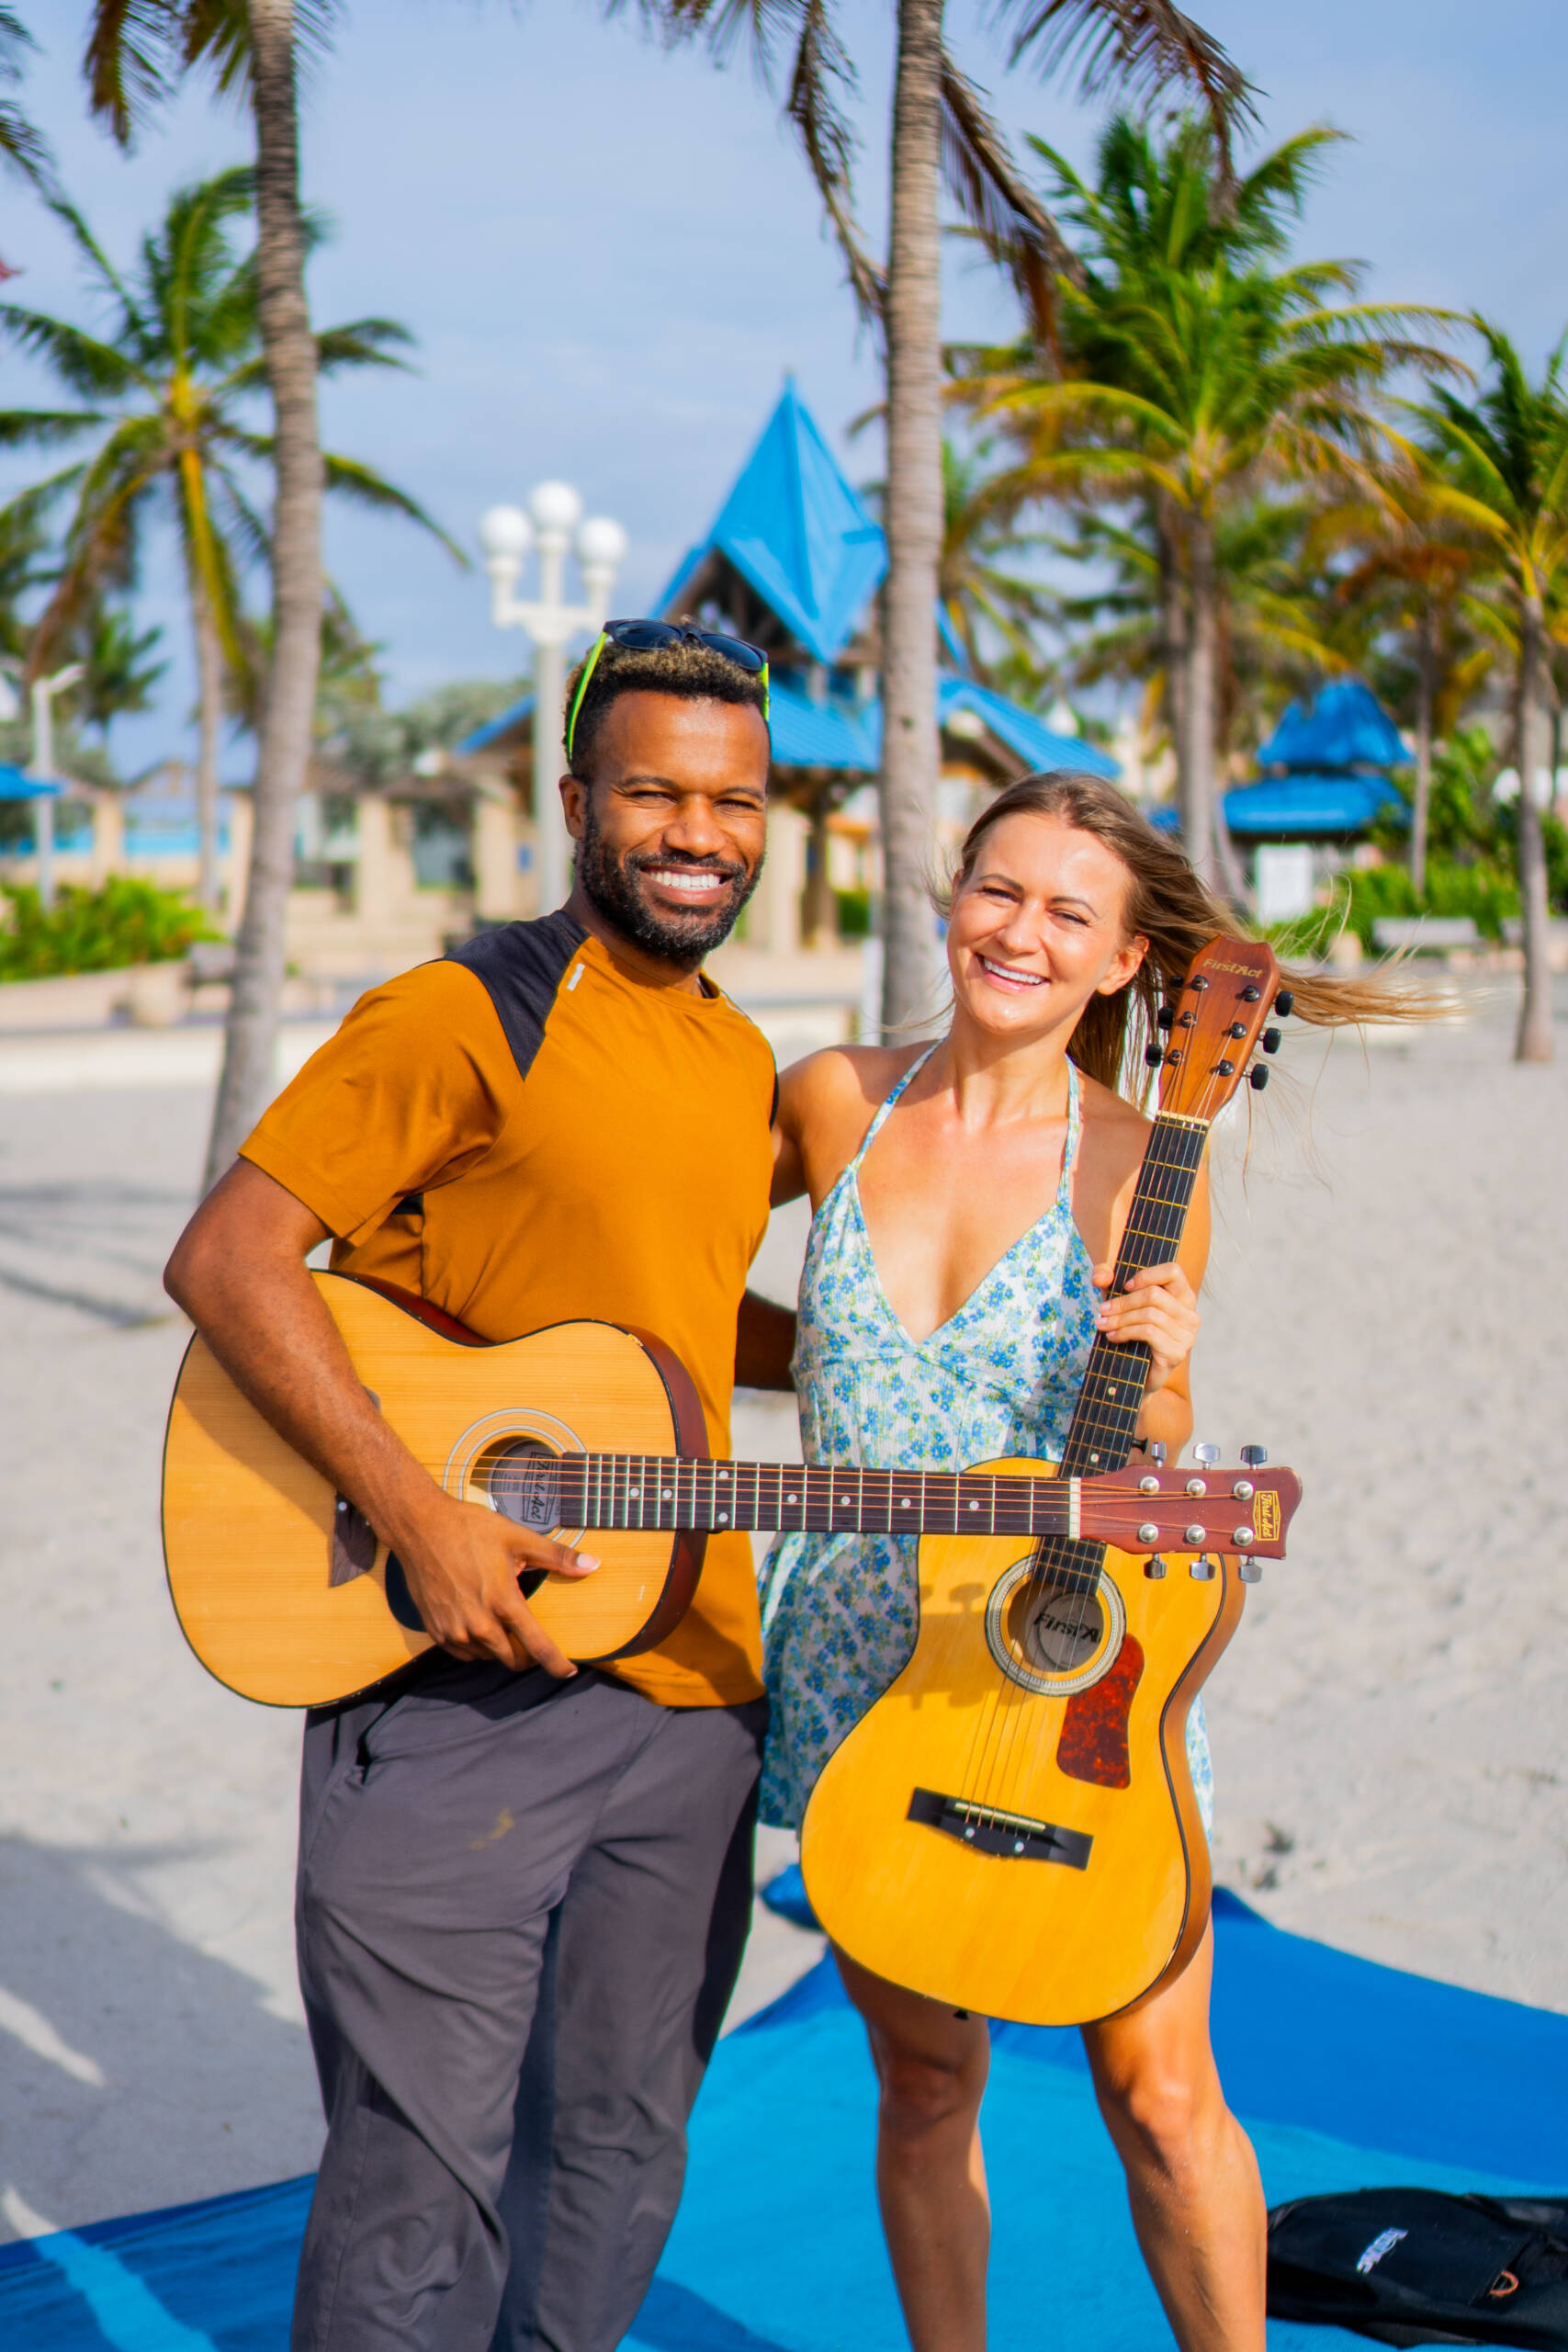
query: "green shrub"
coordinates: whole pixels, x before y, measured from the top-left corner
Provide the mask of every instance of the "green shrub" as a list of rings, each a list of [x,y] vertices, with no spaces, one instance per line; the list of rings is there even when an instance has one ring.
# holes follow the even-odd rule
[[[220,937],[205,914],[182,895],[130,876],[111,876],[96,889],[64,887],[46,913],[36,888],[0,884],[0,982],[121,968],[130,965],[179,959],[198,940]]]
[[[868,890],[858,888],[835,890],[837,933],[840,940],[857,940],[868,937],[871,930],[871,896]]]
[[[1269,941],[1286,958],[1323,956],[1343,926],[1355,933],[1368,955],[1378,953],[1373,926],[1381,917],[1412,921],[1421,915],[1472,919],[1483,939],[1500,940],[1504,920],[1518,914],[1517,888],[1512,873],[1490,862],[1459,863],[1434,860],[1428,862],[1426,896],[1417,895],[1406,867],[1402,865],[1348,870],[1337,876],[1331,904],[1290,922],[1270,927]]]

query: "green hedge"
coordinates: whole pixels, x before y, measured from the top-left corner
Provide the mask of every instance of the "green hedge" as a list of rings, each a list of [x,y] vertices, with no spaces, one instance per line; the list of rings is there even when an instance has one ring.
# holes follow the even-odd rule
[[[96,889],[63,887],[46,913],[36,888],[0,884],[0,983],[119,968],[133,965],[179,959],[198,940],[220,937],[205,914],[182,895],[138,879],[113,876]]]
[[[1429,863],[1427,892],[1417,895],[1406,867],[1393,865],[1369,869],[1352,869],[1337,876],[1331,906],[1270,929],[1270,941],[1291,956],[1324,955],[1343,926],[1357,933],[1367,955],[1378,954],[1373,928],[1378,918],[1414,919],[1424,914],[1446,918],[1469,917],[1483,939],[1501,940],[1503,922],[1519,914],[1518,892],[1512,874],[1490,863]]]

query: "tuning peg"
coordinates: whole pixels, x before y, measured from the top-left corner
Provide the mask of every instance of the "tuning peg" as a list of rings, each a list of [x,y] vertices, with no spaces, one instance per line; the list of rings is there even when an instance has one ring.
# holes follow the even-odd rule
[[[1213,1580],[1215,1572],[1213,1562],[1205,1555],[1201,1554],[1192,1559],[1190,1565],[1190,1576],[1194,1580],[1204,1581]]]
[[[1250,1468],[1261,1467],[1268,1463],[1268,1449],[1258,1444],[1243,1445],[1240,1450],[1240,1459],[1245,1465]]]
[[[1242,1039],[1247,1034],[1246,1024],[1240,1022],[1236,1022],[1230,1024],[1226,1033],[1232,1039]]]
[[[1269,1072],[1267,1067],[1258,1064],[1250,1070],[1249,1082],[1253,1089],[1259,1091],[1264,1091],[1269,1083]]]
[[[1261,992],[1256,985],[1248,984],[1240,991],[1240,1001],[1248,1003],[1254,1003],[1259,1001]]]
[[[1145,1046],[1144,1057],[1146,1065],[1152,1069],[1159,1069],[1165,1058],[1163,1046],[1156,1042],[1151,1042]]]
[[[1206,1468],[1217,1464],[1221,1457],[1221,1450],[1217,1444],[1200,1442],[1193,1445],[1192,1452],[1195,1462]]]
[[[1156,1015],[1156,1022],[1159,1028],[1168,1032],[1174,1024],[1176,1016],[1174,1006],[1163,1003],[1158,1009]]]
[[[1276,1054],[1282,1041],[1280,1031],[1270,1026],[1263,1032],[1261,1039],[1262,1050],[1267,1055]]]
[[[1255,1584],[1262,1579],[1262,1563],[1253,1555],[1241,1555],[1238,1561],[1238,1572],[1241,1582],[1245,1584]]]
[[[1167,1458],[1167,1447],[1163,1441],[1152,1440],[1145,1444],[1145,1457],[1154,1467],[1158,1468],[1163,1466]]]
[[[1159,1580],[1165,1578],[1168,1573],[1168,1565],[1165,1559],[1156,1554],[1150,1556],[1145,1561],[1144,1571],[1145,1577],[1151,1580]]]
[[[1289,1017],[1293,1009],[1293,992],[1287,988],[1276,993],[1272,1008],[1273,1012],[1280,1017]]]

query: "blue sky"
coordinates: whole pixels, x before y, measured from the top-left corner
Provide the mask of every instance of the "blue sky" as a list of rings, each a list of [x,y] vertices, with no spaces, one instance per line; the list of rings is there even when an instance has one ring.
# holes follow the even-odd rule
[[[879,470],[874,435],[847,446],[843,427],[877,396],[874,354],[857,325],[807,178],[769,95],[743,63],[717,73],[704,55],[668,55],[592,7],[491,0],[381,0],[348,13],[305,102],[305,185],[338,230],[311,273],[318,321],[378,311],[403,319],[419,335],[418,373],[327,387],[322,409],[328,443],[377,464],[411,489],[465,542],[484,506],[559,474],[629,530],[617,607],[642,609],[716,508],[789,368],[857,481]],[[1301,250],[1365,258],[1375,294],[1489,311],[1538,359],[1568,321],[1568,192],[1561,120],[1568,45],[1561,0],[1497,0],[1484,11],[1452,0],[1206,0],[1195,8],[1259,87],[1266,139],[1325,120],[1354,135],[1311,205]],[[328,560],[367,634],[384,643],[393,700],[455,676],[512,675],[526,661],[523,639],[490,628],[484,583],[399,523],[340,514],[329,526]],[[84,11],[55,5],[24,9],[42,48],[24,96],[54,142],[66,183],[112,252],[123,256],[173,186],[248,153],[244,119],[193,93],[127,162],[84,119],[75,69]],[[1003,65],[980,9],[951,0],[953,45],[1016,134],[1032,129],[1087,162],[1098,115]],[[70,255],[55,225],[11,182],[0,187],[0,252],[26,273],[6,289],[10,299],[85,318]],[[890,6],[852,0],[841,18],[861,68],[862,208],[874,232],[884,220]],[[154,548],[141,605],[166,627],[176,661],[160,714],[119,729],[114,749],[127,766],[186,747],[189,682],[180,608],[165,558]],[[954,254],[944,322],[950,334],[1003,330],[1009,306],[995,284]],[[8,352],[3,361],[6,406],[51,399],[47,381]],[[11,458],[0,482],[26,479]]]

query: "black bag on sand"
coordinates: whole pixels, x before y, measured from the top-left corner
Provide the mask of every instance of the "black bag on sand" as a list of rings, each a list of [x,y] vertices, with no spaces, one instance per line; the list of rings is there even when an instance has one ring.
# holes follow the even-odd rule
[[[1273,2209],[1269,2217],[1268,2310],[1277,2319],[1341,2326],[1400,2347],[1432,2343],[1502,2345],[1540,2352],[1568,2352],[1568,2200],[1458,2196],[1420,2188],[1388,2188],[1294,2200]]]

